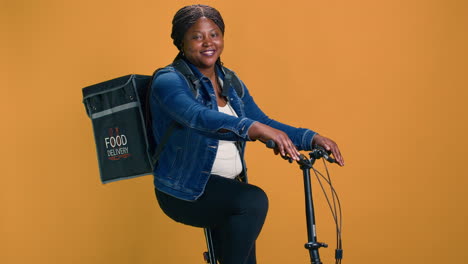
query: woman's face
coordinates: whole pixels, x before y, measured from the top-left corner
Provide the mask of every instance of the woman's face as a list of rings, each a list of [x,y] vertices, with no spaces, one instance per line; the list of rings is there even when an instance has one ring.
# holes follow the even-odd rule
[[[195,24],[188,29],[184,36],[182,48],[186,58],[193,64],[202,71],[208,69],[214,69],[214,66],[217,60],[220,56],[224,47],[224,42],[222,33],[219,27],[211,20],[205,17],[202,17],[197,20]]]

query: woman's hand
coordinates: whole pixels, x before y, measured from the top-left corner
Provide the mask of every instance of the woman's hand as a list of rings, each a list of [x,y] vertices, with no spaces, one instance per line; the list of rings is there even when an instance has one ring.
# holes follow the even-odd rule
[[[290,139],[287,134],[280,130],[271,127],[266,125],[259,122],[255,122],[249,129],[248,132],[249,138],[255,140],[257,139],[263,142],[267,142],[268,140],[272,140],[275,142],[276,146],[275,150],[275,154],[281,153],[282,156],[288,156],[295,160],[299,160],[299,156],[300,154],[293,143]]]
[[[312,144],[321,146],[332,153],[336,161],[340,166],[344,166],[344,160],[336,143],[332,140],[328,138],[322,136],[318,134],[316,134],[313,138]]]

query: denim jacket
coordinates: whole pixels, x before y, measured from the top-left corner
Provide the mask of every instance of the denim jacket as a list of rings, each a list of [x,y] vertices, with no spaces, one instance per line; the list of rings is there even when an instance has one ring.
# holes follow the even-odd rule
[[[236,141],[243,165],[242,176],[246,177],[246,167],[244,157],[245,145],[246,141],[251,141],[247,132],[254,122],[260,122],[283,131],[288,135],[299,150],[310,150],[315,132],[307,129],[292,127],[273,120],[263,113],[254,101],[246,86],[242,83],[243,91],[239,96],[233,87],[223,87],[223,93],[239,117],[235,117],[219,112],[215,92],[210,80],[198,71],[196,67],[187,62],[195,75],[202,84],[194,96],[187,80],[173,66],[168,66],[158,71],[154,78],[151,90],[150,106],[153,119],[152,125],[155,141],[159,143],[166,130],[175,119],[178,124],[172,133],[160,156],[158,163],[154,170],[154,184],[157,189],[180,199],[191,201],[198,199],[202,194],[209,178],[216,154],[219,140]],[[218,66],[216,70],[219,77],[224,81],[224,74]]]

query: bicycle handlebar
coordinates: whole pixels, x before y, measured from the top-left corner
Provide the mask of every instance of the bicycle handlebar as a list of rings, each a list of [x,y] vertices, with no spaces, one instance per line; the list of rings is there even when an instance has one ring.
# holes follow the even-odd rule
[[[330,156],[331,152],[326,150],[322,147],[315,144],[312,150],[309,154],[311,158],[315,160],[318,159],[322,158],[322,157],[330,163],[336,163],[336,160],[331,157]],[[276,144],[273,140],[269,140],[265,143],[267,147],[272,149],[276,148]],[[289,156],[285,156],[281,155],[282,158],[289,161],[292,164],[292,160]],[[300,160],[297,162],[300,163],[305,159],[308,160],[305,156],[301,154],[300,156]]]

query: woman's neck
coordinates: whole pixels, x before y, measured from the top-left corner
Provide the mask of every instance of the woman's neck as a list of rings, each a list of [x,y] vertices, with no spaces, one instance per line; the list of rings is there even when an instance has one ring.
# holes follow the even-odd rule
[[[211,80],[212,80],[216,78],[215,67],[211,67],[213,68],[202,69],[198,68],[198,69],[203,75],[207,77]]]

